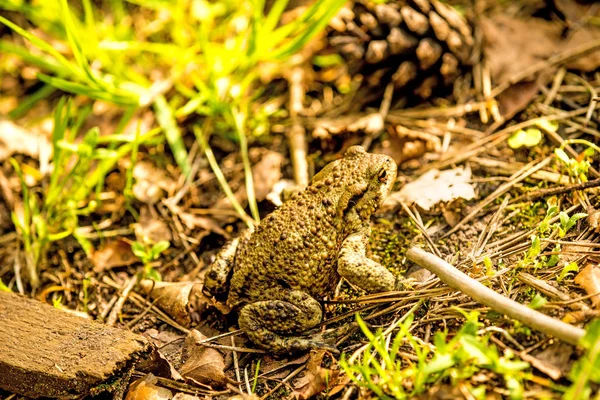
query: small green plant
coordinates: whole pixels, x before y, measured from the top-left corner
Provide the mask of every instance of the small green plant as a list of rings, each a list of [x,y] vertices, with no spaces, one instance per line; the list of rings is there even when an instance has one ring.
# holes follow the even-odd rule
[[[581,342],[581,346],[586,349],[586,354],[576,362],[570,372],[569,377],[572,383],[566,392],[563,398],[566,400],[585,400],[591,397],[592,391],[590,383],[600,384],[600,320],[596,319],[586,326],[586,334]]]
[[[560,211],[555,198],[550,198],[547,203],[548,207],[545,216],[538,226],[537,232],[530,236],[531,244],[529,248],[525,253],[523,259],[519,262],[519,266],[523,268],[531,268],[535,269],[541,266],[551,267],[557,265],[560,259],[560,252],[561,248],[560,244],[555,244],[551,256],[541,255],[543,249],[542,244],[542,239],[556,235],[562,238],[575,226],[578,220],[587,217],[587,213],[577,213],[570,216],[565,211]],[[558,222],[552,222],[557,215],[558,215]],[[565,274],[573,270],[564,271]]]
[[[83,304],[83,308],[85,313],[88,313],[89,295],[88,290],[91,283],[90,279],[88,278],[84,278],[82,282],[82,286],[83,300],[82,298]]]
[[[547,302],[547,301],[541,294],[537,293],[536,293],[528,305],[528,307],[532,308],[532,309],[536,310],[544,306]]]
[[[53,306],[54,308],[59,309],[64,309],[62,302],[63,299],[61,295],[60,295],[52,299]]]
[[[4,284],[4,283],[0,278],[0,291],[7,292],[12,292],[10,288]]]
[[[532,147],[537,145],[541,142],[542,138],[542,133],[539,129],[535,128],[529,128],[525,130],[519,130],[512,135],[508,140],[508,143],[511,148],[516,149],[523,147]]]
[[[564,237],[569,230],[574,227],[578,220],[583,219],[589,215],[586,213],[577,213],[571,216],[569,216],[565,211],[561,211],[559,215],[559,223],[560,221],[559,230],[559,237]]]
[[[162,253],[170,247],[170,242],[166,241],[160,241],[151,245],[146,244],[136,241],[131,246],[133,254],[142,260],[144,267],[144,278],[151,279],[157,281],[161,281],[162,279],[159,272],[154,269],[152,265],[154,261],[158,260]]]
[[[530,367],[528,363],[513,359],[514,355],[510,352],[500,355],[496,347],[489,343],[489,336],[477,334],[480,327],[477,311],[465,314],[467,320],[458,333],[450,339],[447,332],[437,332],[434,338],[434,346],[419,342],[409,331],[413,318],[412,314],[403,322],[391,343],[381,331],[372,333],[358,314],[357,322],[362,331],[369,340],[369,344],[358,359],[348,358],[343,354],[340,361],[340,365],[353,382],[360,386],[368,389],[381,399],[408,399],[424,392],[428,386],[443,381],[448,381],[453,385],[463,381],[474,397],[484,399],[486,390],[484,386],[474,386],[467,380],[483,369],[489,370],[503,377],[511,399],[519,399],[523,397],[523,382],[528,376],[525,370]],[[416,360],[400,358],[399,351],[404,346],[406,352],[412,350],[416,356]]]
[[[257,0],[242,2],[231,0],[209,1],[205,0],[164,2],[128,1],[141,9],[139,17],[147,20],[134,26],[130,18],[126,18],[122,1],[112,1],[105,7],[95,7],[90,0],[82,0],[82,7],[71,6],[67,0],[49,0],[33,8],[23,1],[7,0],[0,7],[20,13],[42,30],[52,41],[44,40],[0,15],[0,21],[40,50],[35,52],[6,40],[0,40],[0,51],[17,55],[40,69],[38,78],[45,86],[25,102],[29,108],[37,101],[50,95],[55,89],[112,103],[129,110],[152,106],[159,124],[176,160],[185,176],[191,169],[178,120],[195,113],[206,120],[205,133],[210,134],[208,126],[213,126],[218,133],[240,142],[239,134],[261,134],[269,131],[267,119],[278,110],[256,101],[263,91],[257,83],[267,70],[278,76],[286,68],[285,63],[312,38],[322,31],[346,0],[325,0],[314,3],[299,17],[284,23],[281,19],[289,0],[276,0],[267,7],[265,0]],[[70,52],[60,52],[52,43],[58,40],[68,45]],[[154,76],[158,70],[169,77],[158,82]],[[22,114],[27,110],[20,106],[16,113]]]
[[[45,259],[45,253],[50,243],[72,235],[88,254],[92,246],[79,229],[79,218],[88,215],[96,209],[99,201],[89,198],[96,192],[100,192],[105,176],[114,166],[118,160],[131,152],[134,140],[122,137],[118,134],[100,137],[98,128],[93,128],[84,134],[81,140],[77,141],[79,131],[90,109],[79,110],[78,118],[72,117],[72,103],[62,98],[54,111],[54,128],[52,136],[52,145],[53,151],[51,172],[48,184],[41,193],[32,193],[26,184],[21,166],[15,159],[11,159],[11,163],[21,181],[23,204],[23,213],[12,212],[12,219],[25,249],[26,263],[31,284],[36,288],[39,282],[37,274],[38,265]],[[157,132],[152,130],[138,139],[143,142],[153,137]]]
[[[600,151],[600,147],[586,140],[580,139],[570,139],[564,141],[561,146],[554,151],[557,158],[566,169],[569,176],[582,182],[588,182],[587,174],[591,164],[591,159],[595,152]],[[564,151],[564,147],[571,144],[581,144],[588,147],[576,158],[572,158]]]
[[[557,282],[560,282],[565,279],[568,274],[572,272],[577,272],[579,271],[579,267],[577,263],[576,262],[572,262],[565,265],[557,278]]]

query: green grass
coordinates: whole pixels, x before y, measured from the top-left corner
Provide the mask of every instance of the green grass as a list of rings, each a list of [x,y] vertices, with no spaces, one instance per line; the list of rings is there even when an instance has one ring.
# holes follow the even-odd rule
[[[0,22],[15,32],[14,40],[0,40],[0,53],[19,56],[25,64],[38,68],[39,89],[22,100],[11,113],[12,119],[24,116],[41,100],[60,92],[87,99],[87,106],[74,110],[69,102],[61,101],[56,108],[52,144],[54,152],[50,182],[41,194],[34,195],[23,182],[24,213],[12,217],[27,254],[29,275],[34,286],[38,285],[37,268],[42,260],[49,243],[73,235],[87,251],[91,247],[78,232],[79,217],[90,213],[97,204],[92,195],[101,192],[106,175],[120,158],[129,157],[134,165],[139,146],[151,139],[154,144],[167,143],[182,174],[188,176],[192,168],[183,136],[194,131],[209,161],[212,153],[208,143],[212,134],[222,135],[238,143],[244,167],[251,219],[235,200],[213,156],[211,164],[221,184],[241,218],[251,227],[259,218],[248,155],[249,138],[269,131],[269,121],[276,112],[261,101],[260,73],[267,66],[278,76],[287,68],[290,57],[298,53],[307,42],[322,30],[343,4],[345,0],[326,0],[316,3],[294,20],[281,24],[281,18],[289,0],[276,0],[266,15],[264,0],[245,1],[223,0],[216,1],[112,0],[93,4],[90,0],[74,3],[63,0],[34,1],[6,0],[0,7],[21,14],[36,27],[22,26],[0,15]],[[94,129],[82,134],[78,132],[94,101],[109,102],[122,111],[122,120],[113,133]],[[159,127],[148,132],[138,132],[135,139],[121,136],[121,131],[136,111],[151,108]],[[129,170],[125,195],[131,199],[132,176]],[[21,166],[13,160],[14,169],[22,176]]]
[[[413,317],[409,316],[401,323],[395,336],[384,335],[382,331],[372,332],[357,314],[357,321],[362,331],[369,341],[364,351],[349,358],[343,354],[339,364],[354,383],[371,391],[381,399],[408,399],[423,393],[433,385],[446,383],[454,387],[460,383],[477,399],[485,399],[487,388],[485,384],[474,383],[469,380],[484,369],[501,376],[510,399],[519,399],[523,397],[523,384],[530,376],[530,367],[528,363],[517,359],[510,352],[501,354],[489,340],[489,334],[478,333],[482,325],[478,320],[478,312],[465,313],[466,321],[462,328],[452,337],[445,331],[435,332],[433,343],[424,343],[410,333]],[[401,357],[400,350],[411,353],[415,356],[415,360]]]
[[[132,155],[135,148],[141,143],[147,143],[158,134],[159,130],[152,130],[133,139],[124,137],[118,133],[100,137],[98,128],[93,128],[81,135],[79,131],[87,115],[90,111],[89,107],[75,110],[71,101],[67,101],[63,98],[59,102],[54,114],[52,171],[48,183],[40,193],[33,193],[26,184],[22,168],[17,160],[11,159],[12,166],[20,177],[23,203],[23,213],[12,212],[12,220],[21,238],[25,249],[27,268],[32,286],[37,287],[39,280],[37,272],[39,264],[43,261],[49,244],[72,235],[89,255],[91,246],[79,230],[79,221],[81,217],[90,215],[96,208],[99,202],[90,198],[103,183],[105,176],[116,164],[120,159]]]
[[[240,2],[229,0],[211,2],[200,0],[191,2],[173,1],[125,2],[113,0],[100,9],[94,8],[89,0],[82,1],[82,10],[70,6],[66,0],[50,0],[37,7],[14,0],[3,6],[21,13],[34,22],[55,40],[67,44],[71,54],[63,54],[51,43],[36,36],[27,30],[2,17],[0,21],[40,50],[35,53],[22,46],[6,41],[0,41],[0,50],[18,55],[28,63],[40,67],[39,80],[51,87],[66,92],[112,103],[125,108],[153,106],[159,123],[176,161],[184,174],[189,173],[190,167],[178,120],[193,115],[213,119],[217,133],[227,135],[241,142],[240,135],[248,136],[247,126],[256,126],[246,116],[261,114],[260,105],[253,103],[261,93],[258,81],[263,66],[270,63],[285,69],[286,61],[322,30],[343,4],[345,0],[326,0],[316,3],[294,21],[281,25],[280,20],[288,0],[276,0],[267,15],[263,14],[264,0]],[[136,29],[129,17],[115,23],[127,9],[133,9],[137,15],[145,17],[145,29]],[[51,89],[45,89],[29,100],[33,102],[51,94]],[[164,81],[153,82],[153,74],[161,72]],[[25,110],[21,109],[14,114],[22,115]],[[236,122],[242,116],[241,124]]]

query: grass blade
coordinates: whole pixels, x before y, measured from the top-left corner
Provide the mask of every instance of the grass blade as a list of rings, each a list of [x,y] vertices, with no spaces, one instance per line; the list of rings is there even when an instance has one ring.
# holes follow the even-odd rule
[[[154,103],[154,107],[157,119],[159,124],[164,131],[167,142],[168,142],[174,157],[183,174],[187,177],[191,170],[187,151],[183,142],[181,132],[178,126],[173,112],[171,108],[168,104],[164,96],[161,95],[156,97]]]

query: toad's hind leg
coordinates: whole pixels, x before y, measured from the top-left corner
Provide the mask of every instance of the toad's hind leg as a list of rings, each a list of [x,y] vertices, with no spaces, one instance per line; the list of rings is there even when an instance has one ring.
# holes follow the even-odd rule
[[[280,293],[276,299],[255,302],[248,304],[241,309],[238,321],[240,327],[254,343],[266,350],[276,353],[289,353],[316,348],[328,349],[337,352],[333,339],[319,334],[308,336],[295,336],[293,335],[310,329],[317,325],[322,320],[322,312],[320,304],[307,293],[296,290],[288,290]]]

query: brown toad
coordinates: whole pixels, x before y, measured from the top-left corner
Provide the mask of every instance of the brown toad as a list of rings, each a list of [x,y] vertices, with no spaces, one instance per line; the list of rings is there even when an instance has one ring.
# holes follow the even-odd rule
[[[333,348],[322,335],[298,336],[301,332],[314,328],[322,320],[322,308],[318,301],[331,293],[341,276],[353,284],[371,293],[393,290],[396,278],[387,269],[365,255],[370,229],[370,216],[383,202],[395,181],[397,168],[392,159],[386,155],[369,154],[360,146],[352,146],[346,152],[343,158],[329,164],[314,177],[310,185],[264,219],[253,233],[248,232],[233,240],[220,251],[206,276],[205,287],[211,295],[225,295],[230,280],[227,302],[231,307],[240,309],[238,322],[240,327],[256,345],[275,353],[290,352],[315,348]]]

